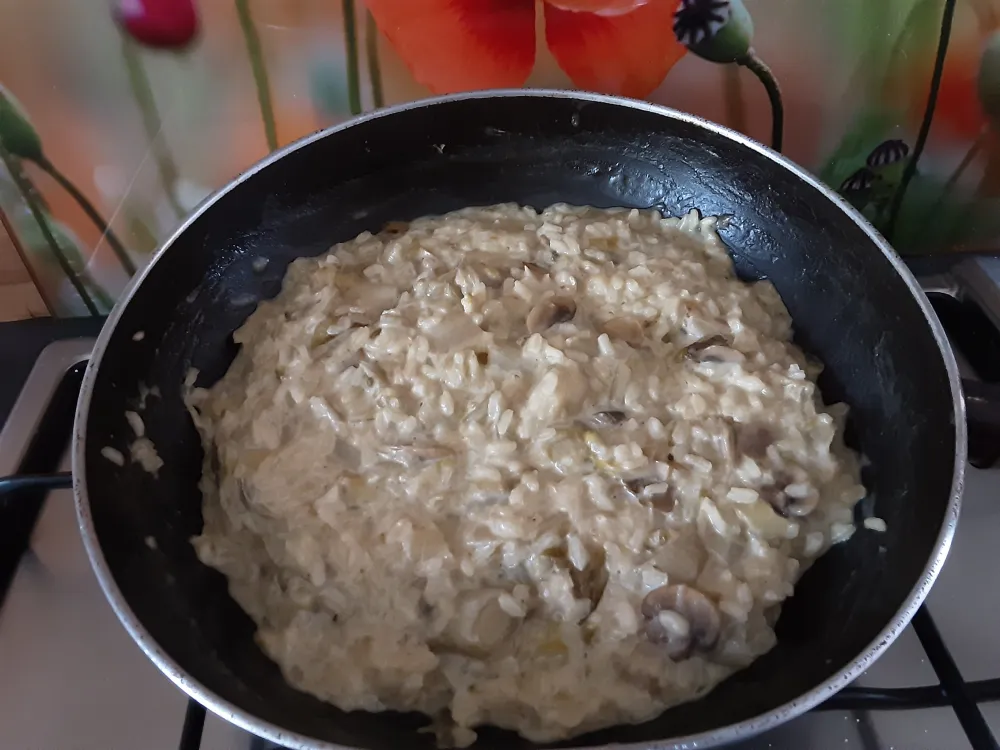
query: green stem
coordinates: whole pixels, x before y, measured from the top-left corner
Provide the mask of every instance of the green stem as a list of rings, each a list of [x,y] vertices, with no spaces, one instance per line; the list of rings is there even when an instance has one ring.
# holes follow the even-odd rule
[[[745,134],[747,130],[746,117],[746,111],[739,66],[733,64],[723,66],[723,79],[726,125]]]
[[[276,150],[278,145],[276,124],[266,66],[263,58],[262,47],[252,15],[249,0],[235,0],[236,9],[245,43],[257,93],[259,107],[267,144],[270,151]]]
[[[956,4],[956,0],[945,0],[938,46],[928,96],[920,129],[911,155],[907,162],[899,185],[893,197],[885,234],[886,238],[892,242],[895,229],[906,192],[916,172],[919,160],[925,148],[933,121],[944,65],[946,59]]]
[[[50,317],[55,316],[56,312],[56,306],[48,296],[48,291],[30,260],[30,256],[8,217],[0,207],[0,225],[6,232],[9,240],[20,260],[45,307]]]
[[[865,52],[861,57],[868,57],[868,66],[862,69],[863,83],[856,89],[850,87],[847,91],[864,91],[865,101],[870,101],[877,91],[876,86],[882,86],[878,76],[870,74],[872,70],[886,71],[886,36],[889,31],[894,13],[894,9],[891,2],[878,2],[870,4],[863,3],[859,6],[868,30]],[[869,52],[875,53],[869,56]]]
[[[23,169],[23,165],[20,165],[20,172],[24,178],[24,187],[28,192],[29,197],[48,214],[52,213],[47,199],[38,189],[37,185],[28,178]]]
[[[148,76],[140,58],[135,44],[123,33],[122,38],[122,55],[128,75],[131,94],[139,110],[148,143],[159,173],[161,183],[167,200],[178,218],[183,218],[185,212],[176,195],[176,185],[178,178],[178,171],[173,157],[166,142],[162,122]]]
[[[352,115],[359,115],[362,110],[360,89],[359,56],[356,28],[356,21],[354,0],[343,0],[342,7],[345,42],[346,62],[349,106]]]
[[[883,76],[883,88],[887,76],[906,60],[907,54],[907,47],[918,30],[920,21],[925,12],[929,12],[927,5],[936,4],[941,0],[917,0],[912,6],[894,40],[888,56]]]
[[[19,163],[0,145],[0,158],[17,188],[58,264],[92,316],[100,316],[100,311],[89,294],[84,284],[72,266],[52,232],[44,210],[34,198],[34,191],[29,179],[23,173]]]
[[[369,9],[366,16],[366,40],[367,64],[374,108],[381,108],[384,104],[384,96],[378,46],[378,40],[379,30]]]
[[[44,156],[35,163],[67,191],[80,206],[105,238],[124,269],[129,276],[134,275],[137,269],[122,243],[94,206],[76,186]]]
[[[946,197],[954,188],[966,170],[978,156],[992,136],[988,125],[983,127],[976,139],[972,144],[959,164],[946,181],[934,206],[927,211],[923,232],[918,237],[930,236],[934,221],[940,214],[940,207]],[[957,213],[948,226],[948,236],[957,228],[969,221],[976,207],[976,200],[969,200]],[[973,195],[981,194],[981,184],[973,191]]]
[[[990,199],[996,198],[1000,192],[1000,151],[996,143],[987,143],[987,153],[983,173],[976,188],[972,193],[979,197]],[[995,133],[991,133],[991,139],[995,139],[999,136]]]
[[[988,127],[984,127],[961,161],[945,183],[941,190],[942,198],[946,196],[949,191],[954,188],[966,170],[972,163],[982,150],[989,136],[989,132]],[[930,214],[934,214],[935,210],[931,210]]]
[[[769,99],[772,112],[771,148],[779,153],[782,148],[783,137],[784,111],[782,97],[778,82],[770,68],[758,57],[752,47],[744,57],[736,61],[753,73],[760,80],[766,91]]]

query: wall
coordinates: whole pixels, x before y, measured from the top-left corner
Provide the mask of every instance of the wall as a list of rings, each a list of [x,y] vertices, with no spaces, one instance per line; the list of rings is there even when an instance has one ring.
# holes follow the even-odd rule
[[[0,207],[18,234],[31,267],[59,315],[106,311],[132,272],[203,197],[277,146],[371,108],[445,92],[503,86],[579,87],[643,98],[705,116],[772,144],[775,109],[765,84],[781,86],[783,152],[820,175],[867,215],[906,254],[990,249],[1000,231],[1000,154],[992,119],[1000,113],[999,0],[504,0],[158,0],[98,3],[73,0],[0,0],[0,157]],[[949,43],[943,66],[934,68],[942,42]]]
[[[0,322],[48,315],[48,311],[34,285],[28,272],[17,253],[7,233],[0,226]]]

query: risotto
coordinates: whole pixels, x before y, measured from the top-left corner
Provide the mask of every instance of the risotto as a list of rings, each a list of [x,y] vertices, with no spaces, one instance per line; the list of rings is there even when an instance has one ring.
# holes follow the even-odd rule
[[[204,445],[204,532],[193,540],[200,560],[226,574],[232,595],[258,625],[257,640],[292,685],[346,710],[416,710],[431,716],[440,744],[469,745],[481,723],[509,728],[534,741],[552,741],[609,725],[647,721],[671,706],[697,698],[774,646],[777,611],[810,561],[854,532],[852,507],[863,495],[857,458],[842,445],[840,427],[846,408],[824,406],[814,381],[819,368],[791,343],[791,320],[771,283],[738,281],[712,218],[662,218],[657,212],[554,206],[542,212],[500,204],[392,226],[291,264],[278,298],[261,304],[234,336],[242,348],[226,375],[209,390],[195,389],[187,397]]]

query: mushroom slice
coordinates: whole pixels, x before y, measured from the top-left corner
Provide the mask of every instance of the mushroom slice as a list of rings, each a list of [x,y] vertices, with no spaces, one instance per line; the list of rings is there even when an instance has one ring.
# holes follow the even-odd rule
[[[591,612],[595,609],[603,596],[609,578],[606,563],[606,556],[603,548],[597,547],[589,550],[590,559],[584,570],[580,571],[571,566],[569,572],[573,585],[574,593],[578,598],[589,600],[591,604]]]
[[[249,510],[251,505],[248,491],[245,479],[238,479],[236,483],[238,491],[238,497],[245,509]]]
[[[759,490],[760,497],[765,500],[780,517],[787,518],[791,516],[802,517],[809,515],[816,509],[819,499],[819,495],[815,488],[801,484],[789,484],[786,477],[778,477],[775,483],[764,487]]]
[[[380,233],[390,237],[396,237],[406,232],[409,228],[409,223],[401,221],[388,221],[383,227]]]
[[[761,424],[737,424],[735,428],[736,440],[736,450],[739,455],[745,455],[756,460],[766,457],[767,449],[775,440],[775,433],[769,426]]]
[[[673,488],[661,479],[656,477],[642,476],[621,480],[625,489],[637,499],[646,503],[661,512],[668,513],[672,511],[676,502]]]
[[[616,410],[606,410],[596,412],[587,417],[580,420],[583,424],[594,429],[606,428],[616,426],[622,423],[627,419],[627,415],[624,411]]]
[[[523,264],[525,272],[531,272],[535,277],[540,278],[549,273],[548,270],[537,264],[525,261]]]
[[[642,493],[645,487],[657,481],[656,479],[649,477],[634,477],[629,479],[623,479],[622,482],[625,488],[633,495],[638,498]]]
[[[696,341],[685,347],[685,353],[690,357],[699,353],[705,349],[713,346],[722,345],[728,345],[728,341],[721,335],[714,335],[707,338]]]
[[[528,314],[526,321],[529,333],[539,333],[554,325],[572,320],[576,313],[577,305],[573,299],[563,296],[554,296],[543,300],[534,306]]]
[[[716,335],[694,343],[685,348],[685,356],[692,361],[707,363],[742,363],[746,358],[744,354],[732,348],[723,336]]]
[[[737,350],[724,346],[712,346],[701,351],[698,358],[699,362],[710,363],[723,363],[738,364],[744,362],[746,358],[745,355]]]
[[[644,330],[640,321],[633,317],[628,316],[612,318],[602,325],[602,331],[612,338],[621,340],[635,348],[641,346],[644,340]]]
[[[686,660],[694,651],[708,652],[715,647],[721,632],[721,616],[716,606],[710,598],[695,588],[682,584],[659,587],[648,593],[641,603],[641,613],[646,620],[645,634],[651,642],[665,645],[667,655],[674,661]]]
[[[505,275],[502,269],[476,261],[472,261],[466,264],[469,269],[474,272],[481,282],[488,288],[494,289],[502,287],[505,279]]]
[[[442,446],[415,446],[410,445],[406,446],[388,446],[377,451],[377,456],[386,461],[397,463],[407,468],[413,468],[425,463],[439,461],[454,456],[454,452]]]
[[[673,510],[676,503],[676,499],[673,488],[663,483],[659,483],[654,486],[660,489],[649,488],[643,499],[647,501],[652,507],[664,513],[669,513]]]

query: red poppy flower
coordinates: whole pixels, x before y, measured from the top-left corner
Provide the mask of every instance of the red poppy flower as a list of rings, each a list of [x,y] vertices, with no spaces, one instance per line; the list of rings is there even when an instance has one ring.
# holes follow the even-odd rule
[[[436,94],[488,88],[520,87],[526,80],[535,64],[536,0],[366,0],[378,26],[408,66],[417,81]],[[671,25],[679,0],[543,0],[545,42],[563,71],[581,88],[642,98],[650,94],[687,50],[675,39]]]
[[[987,121],[979,100],[976,82],[980,61],[982,44],[977,40],[969,44],[955,45],[950,49],[943,68],[936,106],[934,124],[940,134],[958,140],[976,139]],[[911,102],[911,118],[915,124],[922,118],[929,91],[929,82],[918,88],[918,94]]]

